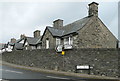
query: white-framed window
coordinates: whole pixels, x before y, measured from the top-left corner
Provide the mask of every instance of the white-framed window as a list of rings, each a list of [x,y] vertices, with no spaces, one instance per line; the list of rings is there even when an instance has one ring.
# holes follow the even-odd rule
[[[60,45],[61,40],[59,39],[61,38],[56,38],[56,46],[59,45]]]
[[[28,50],[28,48],[29,47],[25,46],[25,49]]]
[[[41,46],[39,45],[38,44],[37,49],[41,49]]]
[[[11,47],[12,46],[8,45],[8,48],[11,49]]]
[[[69,44],[69,37],[65,37],[67,38],[64,38],[64,45]]]
[[[64,45],[72,45],[73,43],[73,39],[70,35],[69,37],[64,38]]]
[[[29,45],[28,44],[27,40],[25,43],[25,46]]]
[[[49,39],[46,39],[46,49],[49,49]]]
[[[10,49],[13,49],[13,46],[11,46]]]
[[[25,49],[28,50],[28,42],[26,40],[25,45]]]
[[[36,46],[32,46],[31,45],[32,49],[36,49]]]

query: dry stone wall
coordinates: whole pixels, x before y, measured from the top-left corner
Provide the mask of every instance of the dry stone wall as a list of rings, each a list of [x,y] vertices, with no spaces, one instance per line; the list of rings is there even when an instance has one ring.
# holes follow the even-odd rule
[[[17,51],[17,50],[10,53],[3,53],[2,58],[5,61],[16,64],[28,66],[33,67],[38,67],[44,69],[56,70],[70,72],[75,72],[75,66],[78,65],[89,65],[94,68],[90,70],[90,74],[93,75],[109,76],[112,77],[120,77],[119,73],[120,61],[120,49],[80,49],[66,50],[64,56],[61,55],[61,53],[55,53],[57,52],[53,49],[48,50],[44,49],[40,49],[38,50],[29,50]],[[78,72],[83,73],[88,73],[88,71],[85,71],[81,70]]]

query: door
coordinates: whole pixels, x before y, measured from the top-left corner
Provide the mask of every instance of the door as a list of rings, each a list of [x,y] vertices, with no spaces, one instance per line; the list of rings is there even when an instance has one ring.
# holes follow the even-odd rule
[[[49,40],[47,38],[46,43],[46,49],[49,49]]]

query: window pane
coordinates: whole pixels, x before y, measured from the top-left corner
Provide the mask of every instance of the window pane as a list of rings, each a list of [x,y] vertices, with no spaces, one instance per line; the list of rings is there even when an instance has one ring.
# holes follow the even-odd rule
[[[72,45],[73,44],[73,40],[72,37],[66,37],[68,38],[64,38],[64,45],[67,44],[68,45]]]
[[[56,38],[56,45],[60,45],[60,38]]]
[[[68,37],[64,39],[64,44],[69,44],[69,37]]]

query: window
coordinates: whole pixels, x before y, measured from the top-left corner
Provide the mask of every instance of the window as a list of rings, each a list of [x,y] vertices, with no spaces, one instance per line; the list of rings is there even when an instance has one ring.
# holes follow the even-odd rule
[[[27,46],[26,45],[25,49],[28,50]]]
[[[49,39],[46,39],[46,49],[49,49]]]
[[[73,43],[73,41],[72,37],[67,37],[65,38],[64,39],[64,45],[72,45]]]
[[[36,47],[34,46],[30,46],[33,48],[31,49],[36,49]]]
[[[10,49],[13,49],[13,46],[11,46]]]
[[[9,44],[8,46],[9,50],[11,47]]]
[[[61,43],[60,38],[56,38],[56,46],[61,44],[60,43],[60,41]]]
[[[73,38],[71,37],[69,37],[69,44],[72,45],[73,43]]]
[[[39,45],[38,44],[37,49],[41,49],[41,46]]]
[[[64,39],[64,45],[69,44],[69,37],[65,38]]]

